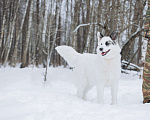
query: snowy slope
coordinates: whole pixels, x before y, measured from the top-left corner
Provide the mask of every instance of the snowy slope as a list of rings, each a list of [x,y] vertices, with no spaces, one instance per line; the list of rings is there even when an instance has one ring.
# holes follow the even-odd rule
[[[150,104],[142,104],[142,93],[141,88],[142,84],[142,80],[138,79],[137,75],[133,76],[133,74],[128,75],[122,74],[119,84],[118,99],[118,105],[114,106],[110,105],[111,99],[110,89],[106,88],[105,91],[105,104],[101,105],[96,102],[96,90],[94,87],[87,96],[87,101],[83,101],[76,96],[76,89],[72,83],[73,81],[72,76],[72,70],[61,67],[56,68],[49,68],[48,73],[48,82],[44,84],[43,82],[45,69],[41,68],[27,68],[23,69],[15,68],[1,68],[0,71],[0,120],[150,120]]]

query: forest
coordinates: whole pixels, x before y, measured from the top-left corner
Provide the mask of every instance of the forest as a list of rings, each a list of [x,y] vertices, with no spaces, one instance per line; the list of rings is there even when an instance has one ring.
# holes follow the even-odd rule
[[[144,21],[149,0],[0,0],[0,120],[150,120],[150,103],[143,104],[143,83],[148,82],[143,79],[143,68],[147,46],[147,40],[144,36]],[[82,67],[83,60],[78,64],[80,68],[77,73],[79,73],[84,69],[83,74],[76,74],[74,68],[69,67],[65,60],[61,57],[55,49],[57,46],[64,45],[71,46],[78,52],[82,54],[87,53],[96,54],[96,50],[98,43],[97,32],[101,33],[105,36],[109,36],[114,30],[118,35],[117,39],[114,43],[118,42],[122,52],[114,52],[121,55],[121,73],[118,83],[116,78],[116,76],[120,74],[120,66],[118,69],[110,69],[120,65],[119,59],[114,61],[112,66],[111,61],[104,62],[94,58],[94,65],[89,56],[84,58],[90,62],[85,62]],[[80,85],[83,93],[87,93],[88,89],[93,86],[87,95],[83,95],[84,100],[79,98],[78,89]],[[110,97],[117,93],[112,90],[115,85],[115,91],[118,89],[117,97],[118,105],[111,105],[113,99],[117,98]],[[99,104],[97,100],[102,98],[104,95],[104,104]],[[111,48],[106,51],[101,52],[100,55],[107,54]],[[108,82],[110,87],[105,88],[101,87]],[[100,90],[102,96],[98,95]],[[97,55],[88,55],[92,57]],[[104,67],[100,67],[102,63]],[[147,88],[148,84],[144,86]],[[113,78],[112,82],[110,78]]]
[[[143,49],[145,49],[143,46],[144,41],[143,33],[144,29],[143,24],[146,11],[147,7],[147,0],[0,0],[0,65],[5,67],[9,65],[15,68],[18,63],[22,69],[30,65],[38,67],[42,65],[44,67],[52,65],[54,67],[62,65],[66,66],[66,62],[61,58],[55,50],[55,47],[61,45],[66,45],[71,46],[81,53],[96,53],[97,39],[96,35],[98,31],[107,36],[114,30],[118,33],[118,41],[121,48],[122,61],[126,61],[128,63],[133,63],[138,66],[143,66]]]

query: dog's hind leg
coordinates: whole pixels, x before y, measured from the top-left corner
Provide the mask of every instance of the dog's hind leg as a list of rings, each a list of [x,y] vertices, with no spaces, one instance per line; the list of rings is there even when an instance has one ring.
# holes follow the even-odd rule
[[[84,90],[83,95],[83,99],[86,100],[86,96],[89,91],[92,87],[93,86],[91,86],[88,84],[87,84]]]
[[[77,91],[77,96],[82,99],[83,99],[83,95],[85,87],[81,87],[79,88],[78,86]]]
[[[105,103],[104,102],[103,98],[104,96],[104,86],[100,85],[97,85],[97,102],[101,104]]]
[[[87,89],[89,88],[85,87],[88,85],[85,83],[80,83],[80,85],[78,85],[77,90],[77,96],[82,99],[84,99],[86,95],[85,94],[87,93]]]

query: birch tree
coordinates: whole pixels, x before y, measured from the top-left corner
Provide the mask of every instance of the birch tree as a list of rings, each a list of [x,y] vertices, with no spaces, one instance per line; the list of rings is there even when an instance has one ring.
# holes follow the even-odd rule
[[[137,0],[134,5],[134,11],[135,9],[134,14],[132,21],[133,22],[130,34],[129,39],[123,47],[122,50],[121,54],[122,52],[122,59],[127,60],[127,61],[132,59],[133,60],[132,58],[133,54],[135,58],[134,52],[135,48],[134,50],[135,42],[137,36],[137,32],[140,37],[140,33],[144,30],[142,29],[140,29],[140,24],[139,26],[140,22],[140,19],[144,19],[140,17],[143,13],[144,6],[145,6],[143,2],[141,0]],[[134,35],[136,35],[136,37],[132,37]],[[140,6],[140,10],[139,8]]]
[[[51,45],[50,54],[49,52],[50,56],[49,54],[50,60],[49,62],[51,63],[51,59],[54,48],[57,37],[57,34],[59,23],[60,10],[61,4],[61,0],[58,0],[60,1],[56,3],[57,5],[56,4],[57,9],[56,7],[57,11],[56,16],[56,21],[55,32],[54,30],[55,33],[53,39],[53,41]]]
[[[44,3],[45,8],[44,13],[43,26],[42,37],[42,41],[44,44],[45,40],[46,33],[47,27],[47,22],[48,16],[49,4],[49,0],[46,0],[44,1],[45,5]]]
[[[2,44],[3,34],[4,36],[4,30],[6,19],[6,15],[7,11],[6,13],[7,9],[6,10],[5,7],[7,8],[8,6],[9,1],[8,0],[5,6],[4,4],[4,11],[2,22],[1,32],[0,39],[0,48],[1,48]],[[0,49],[0,50],[1,50],[1,49]]]
[[[67,3],[66,7],[67,5],[66,16],[66,45],[69,45],[69,0],[65,1],[67,2],[66,5]]]
[[[140,66],[141,52],[141,45],[143,42],[142,32],[143,30],[143,22],[144,16],[146,9],[146,0],[104,0],[63,0],[49,0],[15,0],[17,1],[9,0],[2,0],[0,6],[0,19],[1,17],[0,26],[0,66],[5,65],[10,62],[10,66],[16,66],[17,63],[22,63],[21,67],[25,67],[29,64],[33,64],[33,66],[36,61],[36,66],[43,65],[43,67],[47,67],[47,58],[49,58],[48,64],[55,66],[62,65],[67,65],[54,50],[54,47],[58,45],[67,45],[71,46],[81,53],[86,52],[95,53],[97,44],[96,32],[99,31],[105,35],[109,35],[113,30],[117,30],[119,35],[119,43],[122,49],[122,58],[129,62],[132,62]],[[19,1],[20,1],[18,12],[16,12]],[[50,15],[51,23],[49,23],[49,17]],[[50,46],[48,47],[49,42],[50,42]],[[49,55],[47,50],[48,50],[49,48]]]
[[[6,56],[4,62],[4,67],[6,67],[7,62],[9,53],[10,51],[11,45],[12,43],[14,30],[15,24],[16,19],[18,10],[20,4],[20,0],[19,0],[17,4],[17,9],[16,7],[15,15],[13,19],[10,31],[8,35],[7,39],[10,39],[10,41],[8,40],[6,41],[9,41],[8,46],[7,53],[6,51]]]
[[[6,8],[8,7],[9,3],[9,1],[5,2],[7,3],[3,3],[3,12],[4,10],[2,20],[1,30],[0,31],[1,31],[0,38],[0,62],[2,62],[3,53],[2,52],[2,39],[4,42],[3,38],[4,40],[4,34],[5,36],[4,31],[4,30],[6,26],[5,25],[6,21],[7,9]]]
[[[17,38],[16,36],[16,41],[13,53],[12,58],[10,65],[14,67],[16,66],[17,52],[18,48],[17,50],[18,46],[18,44],[21,34],[23,27],[24,22],[27,10],[29,2],[29,0],[27,0],[26,3],[23,15],[20,27],[18,33]]]
[[[39,17],[40,13],[40,3],[39,2],[41,1],[37,0],[36,7],[36,21],[37,25],[36,30],[36,40],[37,40],[35,52],[35,55],[36,59],[35,57],[36,63],[37,68],[39,64],[39,56],[40,42],[40,34],[39,36],[40,32],[40,29],[39,31],[40,25],[40,21]]]
[[[31,30],[32,24],[32,20],[33,6],[33,0],[30,0],[30,9],[29,16],[28,25],[28,29],[27,33],[24,47],[23,51],[23,55],[22,60],[21,68],[24,68],[26,66],[27,56],[27,51],[29,43]]]
[[[47,51],[46,64],[46,68],[45,72],[44,81],[47,81],[47,77],[48,69],[50,61],[50,41],[51,33],[50,35],[51,31],[51,27],[49,27],[48,34],[47,47]],[[50,26],[52,23],[50,22],[52,22],[50,17],[49,20]]]
[[[93,21],[94,16],[94,12],[95,8],[94,9],[95,3],[95,2],[96,1],[92,0],[92,10],[91,11],[92,13],[90,21],[90,25],[87,39],[85,47],[84,52],[89,52],[90,47],[91,33],[92,33],[93,25],[94,19]]]

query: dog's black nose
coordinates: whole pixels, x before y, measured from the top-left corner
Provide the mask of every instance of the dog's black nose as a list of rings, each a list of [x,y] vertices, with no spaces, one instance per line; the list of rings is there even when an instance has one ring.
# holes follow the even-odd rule
[[[103,51],[103,48],[98,49],[101,51]]]

